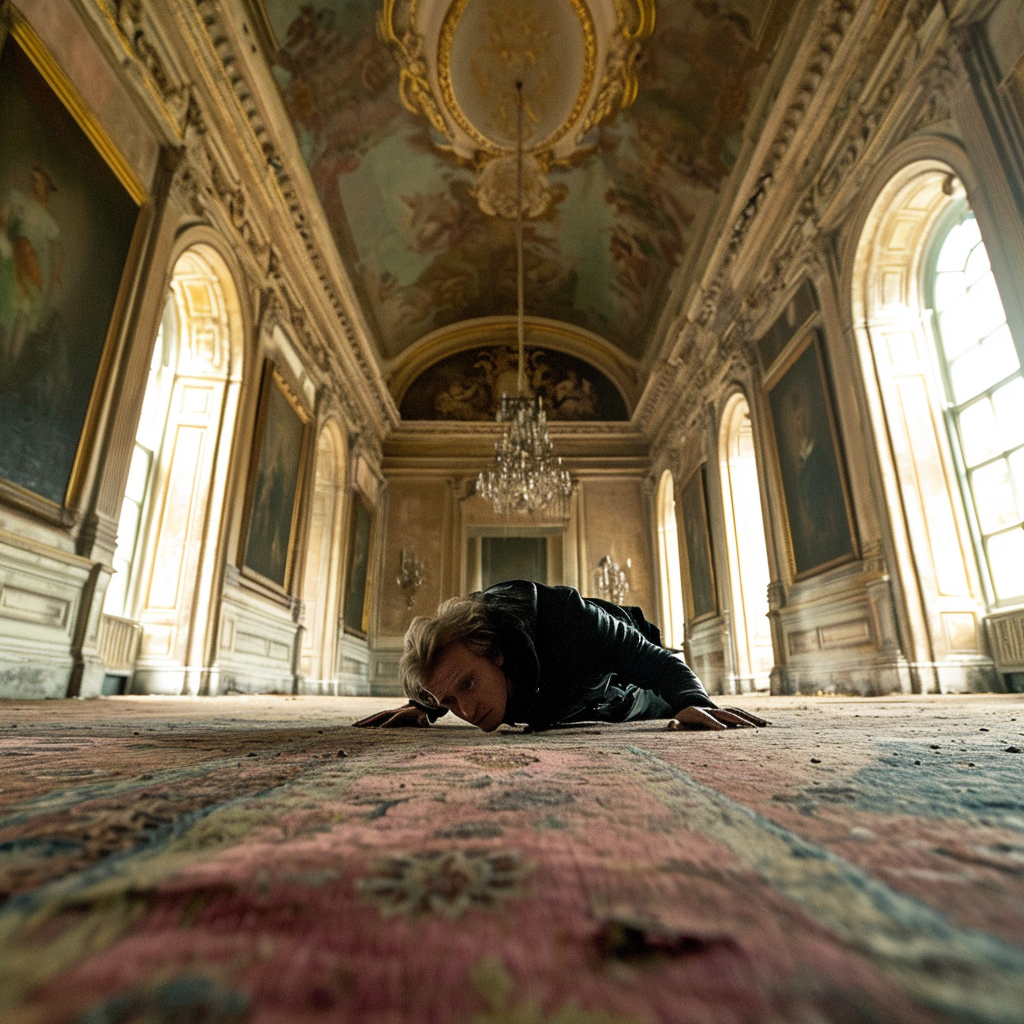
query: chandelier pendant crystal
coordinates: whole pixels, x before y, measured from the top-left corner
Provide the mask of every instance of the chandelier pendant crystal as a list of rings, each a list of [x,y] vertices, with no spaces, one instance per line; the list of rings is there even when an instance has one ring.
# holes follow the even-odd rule
[[[517,82],[517,201],[516,224],[517,264],[517,321],[518,357],[517,394],[514,398],[503,393],[496,421],[506,426],[495,446],[495,460],[492,468],[479,474],[476,491],[491,503],[497,514],[532,513],[555,506],[559,512],[572,492],[571,477],[554,451],[548,432],[542,397],[527,395],[525,385],[523,231],[523,111],[522,82]]]

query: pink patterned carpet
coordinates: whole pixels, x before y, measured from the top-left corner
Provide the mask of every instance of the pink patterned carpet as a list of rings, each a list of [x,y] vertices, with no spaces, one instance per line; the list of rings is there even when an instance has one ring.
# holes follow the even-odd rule
[[[1010,696],[876,700],[748,698],[736,701],[775,720],[772,729],[715,734],[669,733],[658,723],[586,727],[534,735],[506,729],[489,736],[462,726],[381,732],[353,730],[346,723],[389,702],[298,698],[136,699],[0,704],[0,1019],[6,1024],[313,1024],[317,1022],[516,1024],[697,1024],[855,1024],[934,1021],[1021,1024],[1024,1006],[1024,697]]]

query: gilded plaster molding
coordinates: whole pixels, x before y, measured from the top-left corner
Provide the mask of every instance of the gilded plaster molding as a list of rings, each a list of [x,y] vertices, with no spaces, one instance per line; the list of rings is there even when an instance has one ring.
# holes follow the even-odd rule
[[[174,66],[169,48],[159,32],[141,0],[91,0],[117,38],[130,65],[135,71],[178,139],[183,139],[188,125],[189,110],[192,99],[192,85]]]
[[[196,216],[229,225],[249,258],[242,263],[247,279],[258,297],[259,318],[258,331],[262,334],[272,331],[275,325],[281,325],[308,365],[318,371],[317,377],[325,381],[335,408],[340,409],[350,422],[362,422],[365,418],[347,392],[336,383],[341,379],[328,347],[322,343],[310,325],[305,306],[286,281],[279,253],[255,227],[248,214],[244,189],[233,185],[209,147],[200,143],[193,148],[192,159],[184,165],[175,182],[177,192]]]
[[[357,334],[333,270],[324,255],[317,229],[318,219],[306,212],[306,204],[294,179],[287,169],[258,102],[259,92],[249,79],[242,58],[234,52],[226,19],[230,16],[216,0],[195,0],[195,16],[213,56],[219,63],[224,81],[228,84],[246,127],[242,137],[249,137],[257,148],[268,173],[264,181],[271,183],[300,242],[305,262],[310,266],[334,317],[330,327],[318,324],[317,330],[306,335],[313,349],[321,352],[313,361],[327,376],[333,389],[339,381],[358,382],[353,389],[365,407],[360,408],[358,419],[373,424],[374,433],[380,434],[397,422],[397,414],[370,353],[368,341]],[[234,218],[245,217],[247,202],[226,192],[229,206],[234,199]],[[319,311],[319,305],[296,300],[295,307],[302,310],[303,323],[307,312]],[[321,341],[324,336],[336,339],[330,346]]]
[[[416,0],[409,2],[404,12],[405,17],[401,26],[396,24],[396,8],[401,0],[384,0],[383,8],[377,14],[377,28],[379,37],[394,53],[400,68],[399,97],[405,109],[414,114],[425,116],[435,130],[450,141],[451,133],[432,92],[428,76],[428,70],[423,51],[423,38],[414,31]]]
[[[443,103],[449,114],[476,145],[479,154],[492,156],[509,155],[511,151],[498,145],[482,133],[462,109],[455,92],[452,76],[451,53],[454,36],[470,0],[453,0],[445,16],[438,45],[437,74]],[[593,19],[584,0],[567,0],[571,5],[582,30],[584,41],[584,64],[580,88],[570,113],[554,132],[542,141],[543,151],[552,152],[560,140],[571,132],[586,109],[594,79],[597,56],[597,41]]]
[[[643,42],[652,34],[655,22],[655,0],[616,0],[615,6],[618,19],[617,31],[610,42],[603,75],[596,98],[588,114],[581,123],[578,133],[579,138],[596,125],[615,116],[619,111],[628,108],[636,99],[638,88],[636,65]]]
[[[734,224],[727,247],[727,261],[732,262],[737,257],[776,173],[790,149],[814,99],[832,64],[833,59],[844,38],[857,10],[859,0],[831,0],[822,12],[816,43],[800,77],[792,99],[769,147],[767,155],[757,176],[755,188]]]
[[[399,95],[404,108],[427,119],[441,141],[434,139],[438,149],[462,163],[474,166],[477,173],[476,197],[482,210],[490,216],[515,217],[516,207],[514,146],[490,136],[459,103],[452,52],[456,36],[470,0],[451,0],[437,24],[441,6],[417,0],[385,0],[377,20],[378,36],[393,53],[400,67]],[[554,196],[546,175],[552,164],[567,165],[594,152],[591,130],[634,102],[637,92],[636,66],[642,45],[653,31],[655,18],[654,0],[568,0],[581,34],[582,64],[570,111],[533,143],[527,140],[524,171],[526,216],[535,218],[545,214]]]
[[[820,224],[850,188],[857,189],[881,154],[879,141],[895,133],[893,110],[898,98],[907,98],[911,84],[923,80],[910,106],[916,111],[903,131],[911,134],[923,122],[948,116],[948,93],[959,78],[947,46],[922,49],[917,34],[934,11],[936,0],[914,0],[888,6],[869,28],[853,64],[856,69],[827,114],[796,177],[796,189],[788,189],[786,223],[770,237],[767,224],[761,227],[761,238],[777,240],[774,247],[757,255],[761,273],[750,286],[742,288],[742,303],[732,289],[733,271],[753,224],[768,206],[778,207],[782,199],[770,201],[777,170],[798,135],[812,101],[858,8],[851,0],[834,0],[823,13],[821,30],[798,87],[765,158],[754,189],[736,221],[707,285],[694,298],[676,343],[677,363],[689,367],[684,385],[680,369],[647,386],[636,420],[646,433],[663,438],[690,429],[685,408],[689,396],[699,394],[707,382],[704,365],[725,357],[724,334],[734,324],[745,338],[739,351],[749,347],[756,327],[765,323],[779,296],[798,275],[816,267],[823,272],[834,257],[832,232],[822,232]]]

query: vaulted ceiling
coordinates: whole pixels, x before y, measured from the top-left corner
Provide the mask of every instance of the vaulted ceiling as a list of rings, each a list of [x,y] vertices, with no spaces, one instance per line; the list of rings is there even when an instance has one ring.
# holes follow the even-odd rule
[[[746,121],[763,85],[772,52],[796,0],[644,0],[264,0],[279,48],[273,70],[334,239],[354,282],[382,357],[391,363],[437,332],[466,330],[466,321],[515,313],[515,248],[514,211],[515,80],[524,81],[526,221],[525,225],[526,310],[610,346],[628,360],[640,360],[657,339],[657,325],[678,268],[704,237],[740,150]]]

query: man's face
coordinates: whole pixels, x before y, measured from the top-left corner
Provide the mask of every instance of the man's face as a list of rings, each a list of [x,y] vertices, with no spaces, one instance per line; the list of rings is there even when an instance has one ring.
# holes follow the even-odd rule
[[[508,683],[500,667],[503,659],[500,655],[495,661],[474,653],[461,642],[448,644],[425,684],[425,688],[436,700],[439,705],[451,711],[460,718],[487,732],[493,731],[502,723],[508,698]]]

